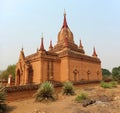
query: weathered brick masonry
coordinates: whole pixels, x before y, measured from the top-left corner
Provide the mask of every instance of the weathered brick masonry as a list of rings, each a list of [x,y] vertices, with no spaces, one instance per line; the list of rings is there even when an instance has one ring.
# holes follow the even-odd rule
[[[43,37],[41,38],[41,42],[40,49],[37,50],[37,52],[28,56],[25,56],[24,53],[23,48],[20,52],[20,54],[18,62],[16,68],[16,73],[15,84],[17,85],[34,84],[38,84],[45,81],[49,80],[52,81],[56,81],[60,82],[69,81],[77,82],[84,81],[100,81],[102,78],[101,66],[101,62],[96,53],[95,49],[94,47],[92,56],[90,56],[86,55],[81,41],[79,46],[75,44],[73,34],[68,26],[66,18],[66,14],[64,14],[64,18],[62,27],[59,33],[58,34],[58,39],[57,43],[53,48],[52,43],[52,41],[50,41],[49,51],[45,50],[44,46]]]

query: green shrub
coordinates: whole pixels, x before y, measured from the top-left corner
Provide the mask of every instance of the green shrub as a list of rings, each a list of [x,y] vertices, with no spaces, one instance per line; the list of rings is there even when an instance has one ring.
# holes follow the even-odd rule
[[[106,88],[110,88],[117,87],[117,84],[119,84],[115,81],[111,81],[113,82],[101,82],[101,87]]]
[[[114,67],[112,70],[112,74],[113,80],[118,81],[116,82],[120,83],[120,66],[118,67]]]
[[[42,83],[40,87],[34,96],[36,97],[36,101],[50,100],[53,100],[51,101],[55,100],[54,93],[54,89],[53,84],[47,81],[43,83]]]
[[[101,82],[101,87],[106,88],[112,88],[112,84],[111,84],[107,82]]]
[[[6,94],[5,87],[0,86],[0,104],[5,102],[6,98]]]
[[[65,82],[63,85],[63,95],[74,95],[75,94],[73,86],[74,85],[70,82]]]
[[[117,81],[113,81],[111,82],[110,82],[112,86],[113,87],[117,87],[118,83]]]
[[[120,83],[120,73],[119,75],[113,76],[113,80],[118,81],[116,82]]]
[[[88,99],[88,95],[84,93],[82,93],[76,97],[75,100],[78,102],[82,102],[84,100]]]
[[[5,87],[0,86],[0,112],[1,113],[1,112],[4,113],[6,109],[6,105],[5,102],[6,98],[6,94]]]

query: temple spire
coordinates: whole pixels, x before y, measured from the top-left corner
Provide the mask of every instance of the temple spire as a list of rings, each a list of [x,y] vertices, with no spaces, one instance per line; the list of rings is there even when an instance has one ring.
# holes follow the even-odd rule
[[[52,39],[50,42],[49,50],[52,50],[53,48],[52,43]]]
[[[63,24],[62,28],[68,28],[66,17],[66,12],[64,10],[64,17]]]
[[[23,49],[23,44],[21,50],[22,52],[24,48]]]
[[[20,52],[20,54],[19,59],[22,60],[23,59],[24,61],[25,57],[23,47],[23,45]]]
[[[38,46],[36,52],[38,52],[39,51]]]
[[[97,54],[94,46],[93,51],[92,57],[93,55],[93,57],[97,57]]]
[[[83,46],[81,40],[80,41],[79,48],[82,49],[83,49]]]
[[[44,48],[43,37],[43,32],[42,35],[40,48],[41,52],[42,51],[46,50]]]

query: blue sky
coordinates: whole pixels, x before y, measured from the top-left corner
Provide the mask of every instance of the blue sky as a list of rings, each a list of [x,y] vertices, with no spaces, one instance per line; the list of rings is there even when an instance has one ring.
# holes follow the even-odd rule
[[[44,39],[44,43],[46,50],[48,49],[49,41],[52,40],[54,46],[57,42],[57,35],[61,28],[63,21],[63,14],[65,8],[67,15],[67,21],[70,28],[74,35],[75,43],[79,44],[79,40],[81,39],[84,47],[84,49],[87,55],[92,55],[93,46],[95,46],[98,55],[102,62],[102,67],[111,70],[113,67],[120,66],[120,9],[120,0],[58,0],[4,0],[0,0],[0,70],[6,69],[8,65],[17,63],[19,57],[19,53],[23,45],[25,56],[36,52],[36,50],[40,45],[41,34],[43,33]]]

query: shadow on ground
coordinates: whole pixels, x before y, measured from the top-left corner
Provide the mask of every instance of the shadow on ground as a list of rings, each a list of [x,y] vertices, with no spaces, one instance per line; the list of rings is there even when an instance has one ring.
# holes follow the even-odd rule
[[[5,113],[7,113],[12,112],[15,108],[16,110],[16,106],[6,106],[6,110]]]

